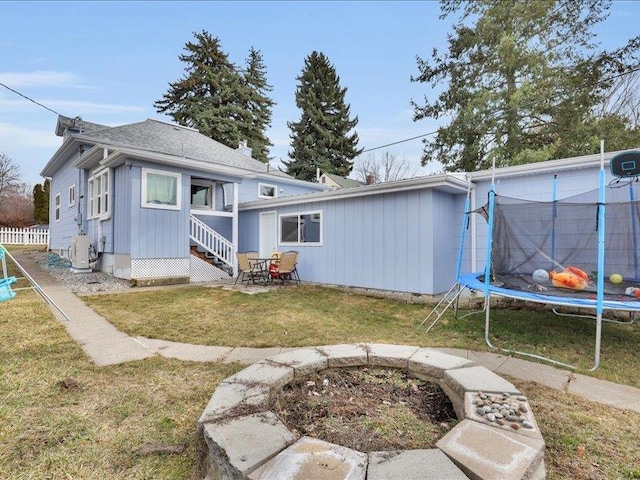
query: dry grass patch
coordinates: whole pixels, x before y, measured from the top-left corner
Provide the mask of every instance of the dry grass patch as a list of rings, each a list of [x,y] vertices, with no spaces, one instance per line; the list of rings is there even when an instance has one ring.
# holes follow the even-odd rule
[[[0,318],[0,426],[0,478],[13,479],[32,478],[132,479],[153,478],[202,479],[199,463],[201,458],[202,440],[196,433],[196,422],[219,381],[238,370],[238,365],[200,364],[156,358],[110,367],[97,368],[87,358],[79,346],[71,340],[62,324],[54,319],[44,302],[32,292],[22,291],[13,301],[2,303],[3,314]],[[143,448],[149,444],[174,445],[184,451],[180,454],[145,454]]]

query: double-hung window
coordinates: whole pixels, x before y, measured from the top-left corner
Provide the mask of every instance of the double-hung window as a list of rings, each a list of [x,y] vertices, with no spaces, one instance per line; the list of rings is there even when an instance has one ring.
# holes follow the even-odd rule
[[[286,245],[322,245],[322,212],[306,212],[297,214],[284,214],[280,216],[280,243]]]
[[[142,168],[142,175],[141,190],[142,196],[141,203],[142,207],[147,208],[177,210],[181,210],[182,184],[182,176],[178,173]]]
[[[74,206],[76,202],[76,198],[75,183],[69,187],[68,194],[68,199],[69,207],[70,207]]]
[[[55,221],[59,221],[60,219],[61,199],[61,195],[56,193],[54,201],[55,211],[54,216],[55,214]]]
[[[89,218],[103,220],[109,218],[111,212],[110,199],[110,170],[106,168],[96,172],[89,178],[88,185],[88,191],[89,203],[88,207],[89,213]]]

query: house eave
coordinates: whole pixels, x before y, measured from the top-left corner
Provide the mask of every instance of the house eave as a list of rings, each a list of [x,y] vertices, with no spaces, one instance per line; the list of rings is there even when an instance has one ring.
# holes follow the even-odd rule
[[[557,173],[565,171],[595,167],[599,166],[601,158],[601,153],[587,155],[556,160],[551,160],[540,162],[497,168],[493,172],[491,169],[466,173],[472,181],[485,180],[493,178],[502,178],[523,176],[541,173]],[[638,149],[630,149],[604,153],[604,162],[607,166],[611,158],[621,153]]]
[[[65,163],[69,154],[77,144],[75,137],[68,137],[62,144],[47,163],[40,173],[41,176],[47,178],[51,178],[56,171]]]
[[[324,201],[333,201],[382,194],[424,189],[434,189],[454,194],[466,193],[470,185],[468,181],[460,175],[444,174],[385,183],[371,185],[295,195],[273,199],[248,202],[239,205],[239,210],[251,210],[269,207],[276,207],[294,204],[303,204]]]

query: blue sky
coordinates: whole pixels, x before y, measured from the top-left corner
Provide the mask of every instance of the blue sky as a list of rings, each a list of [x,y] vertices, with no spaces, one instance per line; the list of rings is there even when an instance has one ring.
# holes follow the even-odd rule
[[[285,122],[298,120],[300,113],[295,104],[296,77],[301,73],[305,57],[315,50],[325,53],[335,66],[353,115],[358,115],[359,146],[368,149],[431,132],[438,126],[432,119],[413,122],[410,102],[432,94],[428,85],[409,82],[417,72],[416,56],[427,58],[434,47],[443,48],[452,21],[439,19],[438,2],[307,2],[169,2],[0,2],[0,82],[65,115],[108,125],[127,124],[151,118],[171,120],[155,111],[153,104],[167,91],[168,83],[183,77],[184,65],[178,59],[186,42],[193,40],[193,32],[205,30],[218,37],[230,60],[242,66],[251,46],[262,52],[276,103],[270,130],[272,165],[277,166],[289,151],[289,131]],[[20,165],[23,180],[31,185],[42,181],[39,172],[62,142],[54,133],[57,116],[0,86],[0,149]],[[613,5],[608,21],[598,27],[598,38],[605,47],[614,48],[639,32],[640,2],[617,0]],[[407,158],[421,175],[437,170],[437,166],[418,168],[423,142],[414,140],[374,152],[379,154],[387,150],[400,158]]]

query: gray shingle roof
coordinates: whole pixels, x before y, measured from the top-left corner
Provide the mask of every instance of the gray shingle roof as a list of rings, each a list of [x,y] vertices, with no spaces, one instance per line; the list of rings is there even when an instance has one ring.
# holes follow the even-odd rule
[[[325,171],[324,175],[325,175],[338,184],[341,188],[345,188],[358,187],[365,185],[364,183],[359,181],[343,177],[338,175],[327,173]]]
[[[193,129],[150,119],[141,122],[115,127],[109,127],[81,134],[80,138],[116,147],[130,148],[208,162],[263,173],[267,173],[267,165],[259,161],[249,157],[206,136]],[[290,176],[275,169],[270,169],[268,173],[290,178]]]
[[[68,129],[74,130],[81,133],[88,133],[107,128],[110,128],[107,126],[85,121],[79,117],[72,118],[61,115],[59,115],[56,130],[56,136],[63,136],[65,130]]]

